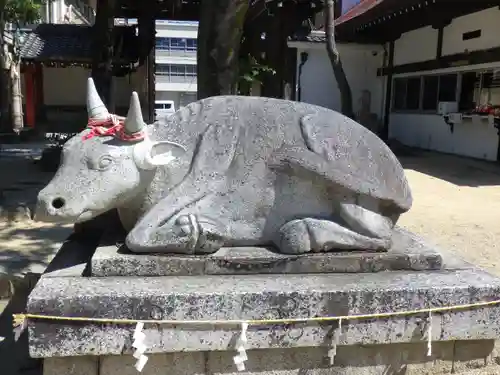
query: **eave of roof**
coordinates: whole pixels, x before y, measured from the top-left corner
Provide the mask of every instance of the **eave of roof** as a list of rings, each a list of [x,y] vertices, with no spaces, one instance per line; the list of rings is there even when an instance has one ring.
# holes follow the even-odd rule
[[[20,52],[21,58],[26,61],[49,62],[65,62],[69,63],[78,62],[92,62],[92,27],[84,25],[66,24],[39,24],[34,29],[23,31]],[[120,55],[116,58],[115,62],[121,64],[127,64],[136,60],[136,56],[133,37],[135,33],[132,28],[125,26],[116,26],[116,31],[115,38],[123,38],[126,40],[123,44],[124,48],[120,51]]]

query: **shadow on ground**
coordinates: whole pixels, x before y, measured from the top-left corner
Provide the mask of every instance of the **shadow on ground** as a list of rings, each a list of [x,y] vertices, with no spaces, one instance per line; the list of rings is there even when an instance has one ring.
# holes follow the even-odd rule
[[[30,213],[35,205],[38,192],[45,186],[52,177],[53,173],[43,171],[35,162],[46,144],[40,143],[25,144],[2,144],[0,152],[0,169],[3,173],[0,181],[0,277],[5,275],[18,277],[28,273],[42,273],[63,243],[72,231],[71,226],[60,226],[33,222],[30,218]]]
[[[413,149],[409,149],[405,151],[395,152],[405,169],[410,169],[448,182],[458,186],[467,186],[472,187],[500,185],[500,165],[492,162],[477,160],[468,158]]]
[[[0,227],[0,274],[5,274],[18,276],[23,274],[32,273],[42,273],[55,255],[62,244],[72,232],[72,226],[48,226],[37,225],[26,222],[22,222],[14,225]]]
[[[42,365],[41,360],[29,358],[28,339],[27,330],[19,337],[18,341],[14,341],[13,324],[12,314],[19,313],[23,313],[25,309],[29,293],[34,285],[27,285],[23,288],[16,289],[16,292],[0,315],[0,335],[3,339],[0,343],[0,366],[2,375],[15,375],[22,374],[37,375],[42,374]]]

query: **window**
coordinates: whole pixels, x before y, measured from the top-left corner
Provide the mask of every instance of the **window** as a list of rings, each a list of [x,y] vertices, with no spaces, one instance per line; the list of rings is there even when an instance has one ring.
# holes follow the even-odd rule
[[[185,73],[185,69],[186,69],[184,65],[177,65],[171,64],[170,67],[170,75],[173,76],[183,76]]]
[[[476,87],[479,88],[479,84],[480,76],[477,72],[468,72],[462,74],[461,88],[460,92],[459,105],[459,111],[466,112],[474,109],[475,105],[475,95]]]
[[[457,80],[458,74],[449,74],[447,75],[443,75],[439,76],[439,88],[438,101],[443,102],[455,102],[457,98],[456,99],[457,87]]]
[[[500,71],[496,70],[490,70],[488,71],[462,72],[459,108],[461,112],[470,113],[478,113],[482,114],[494,112],[495,113],[500,113]]]
[[[187,50],[190,51],[196,51],[197,49],[197,40],[195,39],[187,39],[186,42],[187,40],[186,46],[187,44]]]
[[[161,50],[168,50],[169,44],[169,38],[162,37],[158,37],[157,36],[155,45],[156,49]]]
[[[165,76],[172,81],[173,79],[176,82],[191,82],[196,79],[197,73],[197,69],[196,65],[188,64],[156,64],[156,69],[155,73],[159,76]]]
[[[181,52],[196,52],[197,48],[197,39],[189,38],[177,38],[161,37],[157,37],[155,46],[157,50],[162,51],[167,51],[172,52],[170,51]]]
[[[156,68],[155,71],[156,75],[169,75],[170,73],[170,64],[156,64]]]
[[[411,110],[416,110],[420,109],[420,105],[421,83],[421,77],[415,77],[413,78],[409,78],[407,82],[406,106],[406,109]]]
[[[196,65],[186,65],[186,75],[189,76],[196,76],[197,74],[197,69]]]
[[[393,110],[418,110],[420,107],[421,81],[421,77],[413,77],[409,78],[398,78],[394,80]]]
[[[406,98],[407,80],[405,79],[395,79],[394,82],[393,105],[393,109],[396,110],[402,110],[406,109]]]
[[[437,110],[438,98],[439,76],[423,76],[423,85],[422,106],[422,110],[426,111],[427,110]]]
[[[397,78],[394,81],[393,110],[398,111],[436,111],[438,102],[441,101],[456,102],[458,74],[449,74],[447,75],[433,75],[417,77]]]

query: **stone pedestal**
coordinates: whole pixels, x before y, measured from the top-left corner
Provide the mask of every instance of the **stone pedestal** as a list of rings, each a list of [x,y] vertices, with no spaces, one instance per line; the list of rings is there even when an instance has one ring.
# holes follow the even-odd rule
[[[394,246],[388,253],[347,253],[294,257],[284,256],[265,249],[224,249],[209,257],[190,257],[130,254],[115,246],[100,245],[85,261],[81,256],[69,256],[63,267],[53,267],[39,282],[29,299],[27,312],[37,314],[108,318],[194,320],[235,320],[299,318],[367,314],[464,304],[498,299],[500,295],[500,280],[473,266],[446,256],[408,232],[397,229]],[[292,374],[391,374],[434,373],[431,367],[448,374],[464,366],[484,366],[495,358],[494,339],[500,334],[500,306],[489,307],[434,314],[432,321],[433,352],[427,357],[427,314],[379,319],[343,321],[335,363],[330,367],[328,353],[338,323],[300,324],[249,326],[247,373]],[[44,358],[44,375],[67,373],[86,375],[134,374],[132,339],[134,325],[89,324],[32,319],[29,323],[30,352],[33,357]],[[195,374],[238,373],[232,359],[240,327],[201,325],[194,326],[145,324],[150,359],[143,374]]]

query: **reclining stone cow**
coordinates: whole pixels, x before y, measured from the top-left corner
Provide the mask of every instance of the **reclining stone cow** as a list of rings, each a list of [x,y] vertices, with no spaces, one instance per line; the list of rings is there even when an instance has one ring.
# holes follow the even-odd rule
[[[137,94],[133,92],[127,117],[123,119],[109,114],[97,93],[93,81],[89,78],[87,103],[89,118],[89,127],[66,143],[63,149],[60,168],[50,183],[39,193],[35,219],[43,221],[83,222],[116,207],[127,234],[126,244],[133,252],[163,252],[193,254],[209,254],[224,246],[274,246],[284,253],[293,254],[344,249],[384,251],[390,246],[393,228],[400,215],[411,208],[411,193],[401,165],[387,146],[375,135],[354,121],[332,110],[308,104],[260,97],[223,96],[204,99],[186,106],[167,119],[148,125],[144,123]]]

